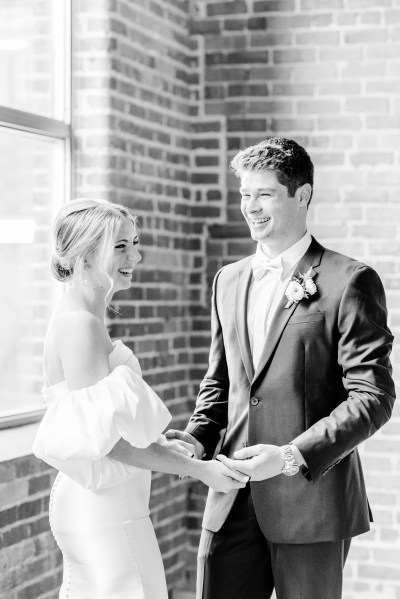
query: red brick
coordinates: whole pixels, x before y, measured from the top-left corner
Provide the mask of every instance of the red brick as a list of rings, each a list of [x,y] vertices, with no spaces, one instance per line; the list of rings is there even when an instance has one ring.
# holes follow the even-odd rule
[[[16,476],[16,472],[15,465],[13,461],[10,461],[6,462],[0,463],[0,482],[1,484],[6,483],[13,480]]]
[[[390,566],[379,564],[381,565],[374,566],[370,564],[362,565],[362,563],[359,567],[359,575],[366,579],[371,578],[376,579],[380,581],[388,579],[398,581],[400,580],[400,570],[396,567]]]
[[[274,115],[289,114],[293,113],[293,104],[291,101],[266,99],[264,100],[250,101],[248,105],[250,113],[255,114],[269,114]]]
[[[393,164],[393,154],[386,152],[387,153],[372,151],[370,152],[362,152],[355,154],[350,155],[350,162],[356,166],[363,165],[367,164],[376,166],[380,164]],[[400,217],[400,211],[399,214]]]
[[[290,78],[296,81],[300,80],[302,82],[311,82],[315,83],[316,80],[330,80],[334,79],[338,77],[338,69],[336,64],[326,65],[316,65],[313,63],[307,65],[299,64],[294,67],[292,67],[291,71]]]
[[[360,79],[360,77],[364,79],[382,77],[382,65],[378,62],[374,63],[368,62],[369,63],[361,62],[351,62],[345,65],[341,72],[343,78],[349,78],[353,80],[356,78]]]
[[[369,93],[390,94],[400,94],[400,81],[396,80],[385,80],[381,79],[376,81],[368,81],[366,84],[366,90],[367,94]],[[388,101],[385,99],[386,103]]]
[[[232,35],[228,37],[224,36],[209,36],[207,43],[207,51],[230,50],[240,50],[246,48],[246,37],[243,35]]]
[[[321,95],[342,95],[347,96],[355,94],[360,95],[361,91],[361,83],[358,81],[336,81],[332,82],[326,81],[318,82],[316,86],[317,93]]]
[[[279,45],[290,45],[292,38],[292,34],[289,32],[281,32],[268,31],[261,33],[253,33],[250,40],[250,47],[263,47],[268,48],[272,46]]]
[[[208,16],[232,15],[233,14],[243,14],[247,12],[247,5],[245,0],[232,0],[234,1],[218,2],[214,2],[207,5],[207,12]]]
[[[350,64],[354,61],[361,61],[364,55],[362,47],[344,46],[338,46],[334,48],[321,47],[318,53],[319,59],[324,62],[336,62],[340,60],[346,61]]]
[[[400,128],[400,117],[396,116],[386,115],[388,116],[367,116],[366,121],[368,128],[375,129],[390,129],[395,130]]]
[[[313,62],[315,58],[315,49],[302,49],[298,49],[282,50],[273,50],[273,59],[275,63],[286,63],[309,62]]]
[[[256,131],[261,132],[265,130],[266,123],[265,119],[254,118],[252,119],[228,119],[228,132],[243,131]]]
[[[318,119],[318,126],[322,131],[331,130],[360,130],[362,125],[359,117],[341,116],[337,117],[333,116],[331,117],[324,117]]]
[[[246,24],[245,19],[242,18],[238,19],[227,19],[223,22],[224,26],[224,29],[228,31],[240,31],[244,29]]]
[[[311,83],[293,83],[279,82],[273,84],[273,96],[291,96],[295,97],[308,96],[312,96],[314,93],[314,85]]]
[[[302,10],[328,10],[343,9],[343,0],[301,0],[301,6]]]
[[[345,112],[381,112],[388,113],[390,108],[389,100],[386,98],[382,98],[377,97],[373,98],[349,98],[345,103]]]
[[[222,58],[217,56],[213,62],[212,60],[210,64],[223,62],[226,64],[238,64],[243,63],[250,64],[259,63],[263,64],[269,62],[269,52],[267,51],[244,50],[241,52],[234,52],[225,54]],[[209,55],[206,55],[206,60],[208,63]]]
[[[353,43],[357,44],[362,43],[370,44],[382,42],[388,40],[388,33],[386,29],[378,28],[380,29],[364,29],[359,31],[347,32],[344,33],[344,39],[345,43],[351,44]]]
[[[249,80],[261,80],[268,79],[275,80],[287,80],[290,75],[290,70],[288,67],[276,66],[264,66],[260,67],[250,67],[247,72]]]
[[[365,13],[361,13],[360,18],[360,23],[363,24],[381,24],[382,20],[382,16],[380,12],[376,11],[366,11]]]
[[[313,131],[313,123],[312,119],[286,118],[273,118],[271,122],[271,130],[276,133],[281,134],[289,132],[293,135],[299,131]]]
[[[226,67],[224,66],[220,68],[216,67],[207,69],[206,74],[206,81],[228,82],[229,81],[244,81],[247,77],[245,68],[235,67]]]
[[[260,29],[265,30],[267,27],[267,21],[265,17],[253,17],[248,20],[248,29],[251,30],[258,30]]]
[[[305,32],[297,33],[295,38],[297,44],[306,45],[320,46],[331,45],[338,45],[340,40],[340,36],[338,31],[309,31]]]
[[[228,96],[240,96],[247,95],[252,97],[255,96],[264,96],[268,95],[268,89],[267,84],[260,83],[256,84],[246,83],[241,84],[230,84],[228,87]]]
[[[221,24],[219,20],[214,20],[209,19],[205,20],[191,20],[191,33],[195,35],[198,34],[213,34],[220,33],[221,28]]]
[[[400,44],[395,44],[391,44],[377,45],[367,46],[367,60],[373,60],[392,59],[396,60],[400,54]]]
[[[214,86],[209,86],[205,87],[205,98],[208,99],[219,99],[224,98],[225,94],[225,90],[223,86],[221,85],[212,85]]]
[[[335,100],[309,100],[305,101],[301,101],[297,103],[297,107],[299,114],[328,114],[330,113],[335,114],[340,112],[340,105],[339,101]]]
[[[400,23],[400,9],[396,9],[392,10],[386,10],[383,15],[383,17],[385,21],[388,25],[392,25],[396,23]]]
[[[347,4],[349,8],[350,9],[359,8],[363,8],[367,7],[376,8],[377,4],[374,0],[347,0]],[[379,0],[379,7],[382,8],[387,7],[391,5],[391,0]]]
[[[353,227],[353,235],[356,237],[363,237],[368,239],[372,237],[376,239],[383,238],[388,239],[394,237],[395,233],[395,225],[386,225],[380,224],[379,228],[374,225],[362,225]]]
[[[267,12],[294,11],[295,9],[295,0],[255,0],[254,5],[254,12]]]

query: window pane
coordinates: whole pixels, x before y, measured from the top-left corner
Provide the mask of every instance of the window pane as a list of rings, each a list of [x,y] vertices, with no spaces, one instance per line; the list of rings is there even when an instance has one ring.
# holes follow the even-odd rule
[[[58,119],[64,121],[65,71],[65,39],[64,35],[65,23],[64,0],[0,0],[0,104],[16,109]]]
[[[49,267],[51,249],[51,224],[54,212],[64,200],[63,155],[64,142],[0,128],[0,279],[1,283],[0,310],[2,317],[2,329],[0,337],[0,416],[43,407],[41,402],[40,391],[42,383],[42,371],[41,360],[44,338],[57,284],[52,282]]]

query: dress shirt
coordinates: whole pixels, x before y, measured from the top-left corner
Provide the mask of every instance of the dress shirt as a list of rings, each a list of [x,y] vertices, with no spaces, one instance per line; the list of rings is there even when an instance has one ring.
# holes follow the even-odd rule
[[[273,317],[298,263],[305,254],[311,243],[312,239],[310,233],[306,233],[299,241],[271,260],[273,268],[269,270],[260,278],[257,271],[257,280],[254,276],[249,290],[247,321],[250,345],[252,352],[253,364],[256,369],[263,349],[270,324]],[[256,250],[256,254],[253,260],[257,265],[265,259],[267,266],[269,261],[263,251],[260,242]],[[294,455],[299,466],[306,463],[300,451],[295,445],[291,444]]]
[[[312,240],[310,233],[306,233],[299,241],[271,260],[274,266],[280,263],[282,267],[280,277],[278,268],[268,270],[258,281],[253,277],[249,292],[247,321],[249,338],[254,368],[257,367],[271,321],[294,272],[296,266],[306,252]],[[266,260],[268,264],[268,258],[264,253],[259,242],[254,261]]]

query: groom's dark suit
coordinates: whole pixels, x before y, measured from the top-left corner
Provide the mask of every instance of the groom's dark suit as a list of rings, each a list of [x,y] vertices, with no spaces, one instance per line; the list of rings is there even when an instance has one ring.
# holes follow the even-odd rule
[[[304,544],[347,539],[369,530],[369,509],[357,446],[382,426],[390,417],[395,396],[389,357],[393,338],[387,326],[387,314],[384,291],[380,279],[373,269],[352,259],[324,248],[314,239],[295,271],[295,275],[312,269],[318,292],[285,309],[287,298],[283,297],[271,323],[257,370],[253,370],[247,325],[248,293],[252,277],[251,257],[222,268],[215,278],[213,291],[212,338],[208,371],[201,385],[195,412],[187,428],[204,446],[209,457],[215,452],[222,429],[226,431],[220,452],[230,457],[246,443],[282,445],[293,442],[301,452],[307,464],[298,475],[291,477],[281,475],[259,482],[251,482],[251,494],[258,523],[265,537],[273,543]],[[202,527],[217,532],[225,521],[235,500],[236,491],[226,495],[210,490]]]

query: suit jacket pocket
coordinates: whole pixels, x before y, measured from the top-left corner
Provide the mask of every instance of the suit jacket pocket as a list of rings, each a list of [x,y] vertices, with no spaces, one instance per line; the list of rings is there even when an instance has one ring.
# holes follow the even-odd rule
[[[288,325],[299,324],[304,323],[324,321],[325,319],[325,312],[318,311],[318,312],[307,313],[301,314],[295,314],[289,319]]]

